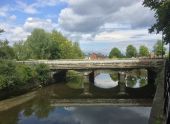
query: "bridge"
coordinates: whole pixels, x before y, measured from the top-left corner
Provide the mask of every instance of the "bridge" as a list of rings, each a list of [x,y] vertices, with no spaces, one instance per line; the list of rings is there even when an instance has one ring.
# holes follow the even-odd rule
[[[67,70],[74,70],[82,72],[82,73],[84,77],[84,89],[82,94],[86,96],[88,96],[92,95],[90,92],[89,87],[90,82],[94,82],[95,72],[97,70],[116,70],[119,72],[118,75],[119,79],[118,83],[119,93],[118,93],[121,97],[122,98],[127,95],[125,83],[126,79],[125,80],[127,73],[128,70],[139,69],[146,69],[148,74],[148,80],[151,84],[150,86],[157,84],[156,85],[156,92],[153,99],[152,108],[149,121],[149,124],[161,123],[168,124],[170,121],[170,90],[170,69],[169,65],[167,70],[166,67],[165,60],[161,59],[125,59],[121,60],[37,60],[21,61],[17,61],[18,63],[31,64],[29,65],[40,64],[47,64],[49,67],[52,73],[50,74],[54,75],[57,71],[58,74],[62,73],[62,76],[66,76]],[[116,104],[118,105],[121,104],[126,104],[123,102],[118,100]],[[54,100],[54,101],[53,105],[57,104],[57,101]],[[112,100],[111,104],[114,104],[114,101]],[[67,100],[66,104],[69,103]],[[58,104],[61,104],[60,101]],[[100,101],[97,102],[100,103]]]
[[[107,59],[109,60],[38,60],[20,61],[16,61],[20,63],[31,64],[47,64],[51,70],[80,70],[97,69],[129,69],[127,68],[132,69],[137,68],[135,69],[144,68],[157,68],[163,65],[164,64],[164,60],[160,59],[127,59],[117,60],[113,60]]]

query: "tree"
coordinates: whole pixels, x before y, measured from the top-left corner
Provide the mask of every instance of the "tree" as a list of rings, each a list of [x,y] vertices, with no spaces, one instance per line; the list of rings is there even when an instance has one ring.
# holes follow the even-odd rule
[[[130,57],[136,57],[137,53],[137,52],[136,48],[132,45],[128,45],[126,49],[126,57],[132,58]]]
[[[156,31],[157,33],[162,32],[163,36],[164,36],[163,39],[166,44],[169,43],[170,43],[170,27],[169,29],[170,25],[170,0],[144,0],[143,4],[145,7],[149,7],[151,10],[155,11],[155,13],[156,23],[154,24],[153,25],[149,30],[150,33]]]
[[[54,30],[51,35],[52,40],[58,44],[59,51],[58,56],[59,54],[59,58],[64,59],[74,59],[83,58],[83,54],[81,50],[78,42],[73,42],[69,40],[61,34],[61,33]]]
[[[26,41],[21,41],[14,44],[14,49],[16,57],[16,59],[20,60],[29,59],[74,59],[83,58],[83,54],[80,48],[78,43],[70,41],[59,32],[55,31],[55,30],[50,33],[42,29],[34,29],[31,34],[27,39]]]
[[[117,57],[115,58],[121,58],[122,56],[121,52],[118,48],[114,48],[110,51],[109,58]]]
[[[141,45],[139,49],[139,56],[146,56],[144,57],[149,56],[149,50],[146,46],[142,45]]]
[[[163,45],[161,40],[158,40],[154,46],[154,50],[153,50],[156,55],[158,56],[165,55],[166,49],[164,46],[164,42]],[[163,53],[162,54],[162,52],[163,52]]]
[[[50,38],[49,34],[42,29],[34,29],[31,34],[30,37],[29,35],[25,43],[25,45],[26,45],[28,49],[26,49],[29,53],[30,57],[29,55],[29,58],[34,59],[47,59],[49,56],[49,51],[48,53],[49,48],[49,44]]]
[[[0,41],[0,58],[3,59],[10,59],[14,58],[14,53],[13,48],[8,45],[10,43],[6,40],[2,41]]]

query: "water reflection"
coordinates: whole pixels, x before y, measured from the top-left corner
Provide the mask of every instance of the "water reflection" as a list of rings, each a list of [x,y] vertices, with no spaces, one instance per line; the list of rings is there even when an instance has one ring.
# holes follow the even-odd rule
[[[113,124],[111,123],[120,124],[147,124],[150,112],[151,107],[118,107],[108,106],[102,107],[98,106],[98,107],[93,106],[72,107],[56,107],[49,111],[47,113],[48,116],[40,116],[36,114],[36,110],[32,109],[33,111],[28,116],[25,112],[26,106],[24,105],[21,107],[15,108],[13,112],[14,115],[11,114],[11,110],[5,111],[7,112],[0,113],[0,124]],[[15,117],[15,118],[12,117],[16,116]]]
[[[126,85],[127,87],[136,88],[142,87],[147,85],[148,83],[147,74],[147,70],[143,69],[138,69],[140,70],[136,70],[130,71],[128,72],[126,78]]]
[[[110,88],[117,86],[118,84],[118,79],[113,78],[109,75],[111,74],[104,73],[100,73],[100,74],[96,76],[94,81],[94,85],[100,88],[107,88],[105,89]],[[114,79],[116,80],[113,80]]]
[[[32,100],[21,105],[10,109],[6,111],[0,112],[0,124],[113,124],[111,123],[120,124],[147,124],[148,119],[150,111],[150,107],[118,107],[108,106],[103,107],[97,106],[99,107],[93,106],[83,107],[51,107],[50,99],[59,99],[82,98],[81,93],[83,92],[82,85],[83,81],[83,77],[77,73],[73,72],[70,72],[70,76],[67,83],[66,82],[60,83],[43,88],[38,91],[36,97]],[[127,74],[126,79],[126,86],[135,88],[140,87],[147,85],[147,70],[134,70],[126,73]],[[118,72],[113,72],[111,73],[101,73],[95,77],[95,81],[94,85],[98,87],[105,88],[109,88],[114,87],[118,85]],[[104,92],[110,89],[98,92],[98,90],[92,89],[93,96],[90,98],[117,98],[117,93],[116,88],[114,93],[111,88],[110,92]],[[136,93],[130,92],[130,94],[138,94]],[[146,90],[150,96],[149,90]],[[143,97],[143,91],[141,94]],[[140,96],[134,96],[138,98]]]

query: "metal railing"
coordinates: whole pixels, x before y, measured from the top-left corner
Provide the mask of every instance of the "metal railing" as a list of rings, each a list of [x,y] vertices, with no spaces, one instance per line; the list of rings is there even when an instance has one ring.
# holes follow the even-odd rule
[[[165,64],[165,77],[164,92],[164,97],[165,99],[164,104],[164,108],[165,120],[165,124],[170,124],[170,61],[167,60]]]

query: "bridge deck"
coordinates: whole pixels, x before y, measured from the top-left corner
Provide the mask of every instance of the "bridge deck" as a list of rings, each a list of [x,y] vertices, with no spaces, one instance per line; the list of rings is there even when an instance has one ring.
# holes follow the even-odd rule
[[[133,59],[113,60],[110,59],[106,60],[38,60],[20,61],[16,61],[20,63],[31,64],[39,64],[41,63],[49,65],[50,69],[114,69],[131,68],[144,68],[159,67],[164,64],[164,60],[162,59]]]

